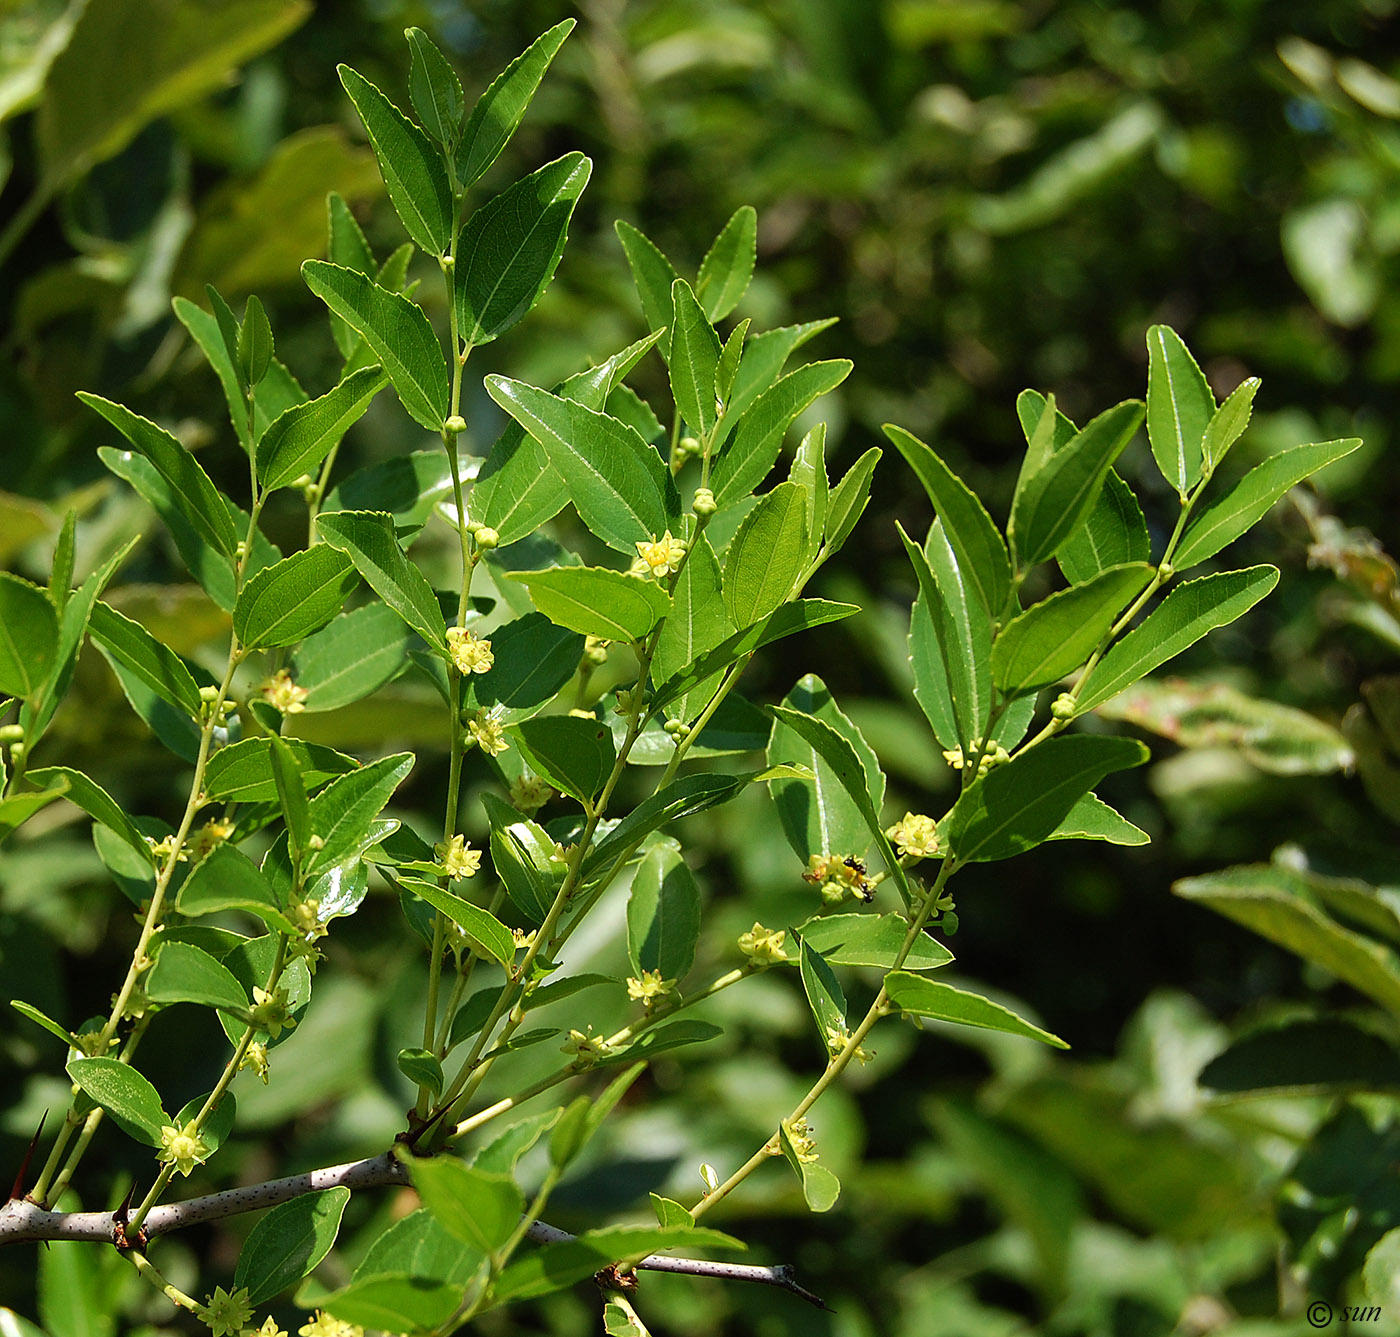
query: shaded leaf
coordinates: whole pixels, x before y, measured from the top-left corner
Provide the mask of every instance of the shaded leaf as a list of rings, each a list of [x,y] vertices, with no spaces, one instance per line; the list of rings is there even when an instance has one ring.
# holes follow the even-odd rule
[[[44,685],[55,662],[59,646],[59,619],[52,602],[43,590],[13,574],[0,571],[0,693],[20,699],[34,698]]]
[[[600,792],[614,766],[616,755],[611,731],[606,724],[593,719],[564,715],[534,717],[511,727],[534,770],[557,788],[587,804]]]
[[[155,1003],[193,1002],[225,1010],[241,1011],[249,1007],[248,995],[229,970],[213,957],[193,945],[172,940],[165,944],[156,956],[155,963],[143,982],[146,995]]]
[[[695,879],[679,852],[665,845],[657,845],[643,859],[632,880],[627,909],[628,956],[635,978],[645,971],[658,971],[663,980],[683,979],[693,963],[701,925],[700,895]]]
[[[342,1186],[324,1190],[313,1191],[276,1206],[258,1220],[242,1246],[234,1274],[234,1288],[247,1288],[249,1303],[260,1306],[311,1272],[335,1243],[343,1211],[350,1198],[350,1191]]]
[[[1110,469],[1093,507],[1084,518],[1084,524],[1064,542],[1055,556],[1067,580],[1073,584],[1081,584],[1111,567],[1131,562],[1145,562],[1150,559],[1151,541],[1145,517],[1132,490],[1114,470]]]

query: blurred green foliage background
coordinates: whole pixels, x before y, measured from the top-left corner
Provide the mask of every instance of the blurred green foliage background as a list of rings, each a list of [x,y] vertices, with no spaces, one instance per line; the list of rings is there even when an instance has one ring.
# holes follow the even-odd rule
[[[220,624],[144,511],[97,463],[100,432],[72,396],[86,388],[175,423],[215,477],[239,485],[211,380],[170,315],[171,295],[262,296],[288,364],[315,394],[339,367],[297,266],[323,249],[326,190],[351,199],[379,255],[402,241],[334,68],[344,60],[404,102],[406,25],[422,25],[455,60],[470,93],[543,29],[574,13],[580,21],[493,178],[500,182],[572,148],[596,162],[556,281],[531,319],[472,359],[467,443],[483,455],[504,423],[479,383],[492,370],[547,386],[644,332],[612,221],[634,221],[687,272],[739,204],[759,210],[759,272],[741,311],[759,327],[839,316],[808,352],[855,359],[851,380],[821,404],[837,474],[894,421],[930,442],[1003,518],[1022,448],[1013,398],[1033,385],[1079,420],[1145,388],[1145,327],[1163,321],[1183,334],[1221,398],[1248,374],[1264,380],[1237,469],[1295,442],[1360,434],[1366,447],[1323,474],[1311,522],[1286,503],[1232,558],[1280,564],[1285,578],[1261,611],[1197,648],[1191,673],[1341,725],[1365,762],[1366,785],[1347,775],[1348,747],[1254,746],[1244,729],[1158,726],[1157,762],[1104,795],[1155,838],[1141,850],[1067,842],[959,881],[959,970],[1011,996],[1075,1046],[1064,1059],[1003,1036],[876,1034],[877,1058],[813,1118],[846,1192],[831,1215],[809,1218],[790,1178],[760,1175],[713,1223],[752,1240],[757,1257],[792,1262],[837,1312],[818,1316],[785,1295],[649,1278],[637,1303],[659,1334],[1110,1334],[1303,1332],[1307,1298],[1363,1304],[1362,1257],[1399,1218],[1396,1016],[1347,982],[1170,892],[1174,880],[1291,852],[1292,866],[1339,868],[1380,894],[1399,884],[1395,749],[1384,718],[1397,649],[1393,567],[1325,517],[1393,542],[1400,478],[1386,463],[1400,401],[1400,91],[1394,0],[1169,0],[1138,6],[1102,0],[487,0],[478,3],[108,0],[104,31],[62,47],[83,6],[40,0],[0,9],[0,224],[13,248],[0,271],[0,564],[39,577],[65,509],[81,511],[79,577],[128,534],[153,533],[125,574],[121,603],[194,658]],[[252,1179],[362,1154],[394,1130],[406,1094],[392,1057],[417,1005],[419,973],[384,896],[334,938],[328,978],[281,1083],[242,1092],[235,1173]],[[761,1139],[813,1063],[795,991],[765,978],[735,1006],[725,1040],[654,1068],[647,1096],[559,1203],[559,1225],[595,1224],[652,1188],[691,1195],[699,1159],[727,1165]],[[887,454],[862,531],[813,592],[862,602],[863,616],[802,638],[750,693],[777,696],[814,668],[882,754],[898,810],[941,812],[953,783],[911,700],[903,637],[913,585],[893,523],[923,533],[926,501]],[[0,966],[7,988],[58,1017],[97,1011],[132,935],[80,823],[0,851]],[[734,930],[798,919],[807,891],[759,793],[722,822],[692,821],[713,913]],[[95,656],[87,656],[80,697],[50,744],[143,812],[173,806],[178,779]],[[1370,1067],[1274,1083],[1249,1098],[1209,1094],[1198,1076],[1232,1037],[1284,1019],[1344,1024],[1379,1045]],[[0,1029],[0,1168],[16,1165],[43,1107],[62,1094],[51,1043],[16,1019]],[[333,718],[337,746],[425,745],[423,704],[407,689]],[[429,444],[387,401],[354,430],[342,458],[346,469]],[[597,1306],[580,1293],[482,1331],[594,1332]],[[126,1274],[74,1245],[38,1253],[38,1265],[96,1297]],[[196,1089],[201,1041],[170,1017],[155,1079]],[[1162,531],[1176,514],[1142,442],[1119,465]],[[197,1232],[164,1245],[163,1266],[177,1283],[194,1254],[232,1258],[229,1237]],[[0,1255],[0,1294],[27,1313],[34,1254]],[[352,1258],[356,1226],[396,1208],[364,1194],[342,1242]],[[1369,921],[1390,969],[1393,909]],[[165,1312],[134,1291],[129,1332]],[[442,775],[427,764],[412,780],[425,804]],[[1366,1331],[1400,1330],[1400,1295]],[[588,944],[603,969],[619,944]]]

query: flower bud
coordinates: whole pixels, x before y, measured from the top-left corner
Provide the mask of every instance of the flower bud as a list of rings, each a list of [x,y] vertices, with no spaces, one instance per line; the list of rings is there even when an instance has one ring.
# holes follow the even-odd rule
[[[446,419],[442,429],[445,435],[456,436],[466,431],[467,424],[464,418],[459,414],[453,414]]]

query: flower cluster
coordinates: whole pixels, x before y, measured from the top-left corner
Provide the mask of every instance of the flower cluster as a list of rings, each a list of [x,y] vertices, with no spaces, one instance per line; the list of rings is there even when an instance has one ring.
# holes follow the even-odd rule
[[[982,739],[973,739],[970,746],[973,754],[983,752],[978,762],[978,775],[982,775],[992,768],[1009,760],[1009,754],[1002,744],[994,744],[982,751]],[[942,751],[945,760],[954,770],[962,770],[968,763],[962,747]]]
[[[494,662],[490,639],[479,638],[469,630],[455,626],[447,629],[447,640],[451,658],[459,673],[466,675],[489,672]]]
[[[629,999],[642,1002],[647,1009],[653,1008],[659,1002],[675,991],[676,980],[663,980],[660,970],[642,970],[640,977],[627,978],[627,987]]]
[[[518,811],[527,815],[531,815],[546,803],[553,795],[553,790],[544,780],[529,772],[525,772],[510,783],[509,800]]]
[[[851,1033],[844,1023],[839,1025],[828,1025],[825,1036],[829,1053],[834,1057],[842,1052],[851,1040]],[[875,1055],[858,1045],[852,1055],[864,1065]]]
[[[804,1163],[813,1163],[819,1159],[815,1139],[805,1118],[792,1120],[783,1120],[782,1127],[799,1162]]]
[[[808,871],[803,874],[803,879],[819,887],[823,900],[830,904],[837,904],[853,894],[866,902],[873,898],[875,884],[869,879],[867,866],[855,856],[841,856],[833,854],[813,855],[809,859]]]
[[[254,1006],[249,1013],[250,1024],[256,1030],[265,1032],[271,1039],[276,1040],[283,1029],[292,1029],[297,1024],[291,1015],[292,1008],[287,989],[283,986],[277,986],[271,992],[255,985],[253,990]]]
[[[591,1067],[608,1054],[608,1047],[604,1039],[591,1035],[591,1027],[587,1033],[571,1028],[568,1037],[560,1051],[573,1056],[575,1067],[581,1069]]]
[[[283,715],[303,712],[309,694],[307,690],[296,685],[286,669],[280,669],[263,683],[259,689],[261,696]]]
[[[234,830],[234,824],[230,821],[219,819],[210,819],[203,824],[195,834],[191,842],[191,848],[195,861],[200,860],[230,838]]]
[[[901,859],[912,860],[933,857],[940,852],[940,841],[936,822],[930,817],[907,812],[900,821],[886,830],[885,834],[894,844]]]
[[[455,834],[449,841],[434,845],[434,854],[443,875],[454,881],[475,876],[481,865],[481,853],[470,848],[469,844],[461,834]]]
[[[344,1321],[327,1314],[323,1311],[317,1310],[313,1318],[298,1329],[299,1337],[363,1337],[364,1330],[360,1325]]]
[[[738,945],[753,967],[757,968],[788,960],[785,945],[786,931],[771,931],[756,921],[751,929],[739,936]]]
[[[509,746],[496,711],[476,710],[467,721],[467,732],[471,742],[493,757],[506,750]]]
[[[231,1293],[217,1285],[214,1293],[210,1296],[200,1316],[210,1329],[214,1337],[239,1337],[245,1324],[251,1320],[253,1309],[247,1288],[239,1288]]]

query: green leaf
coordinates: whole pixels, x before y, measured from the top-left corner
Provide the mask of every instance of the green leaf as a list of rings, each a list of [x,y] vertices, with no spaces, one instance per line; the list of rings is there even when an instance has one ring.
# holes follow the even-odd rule
[[[1078,714],[1088,712],[1183,651],[1213,629],[1235,621],[1264,597],[1278,581],[1279,573],[1274,566],[1262,565],[1238,571],[1218,573],[1185,583],[1172,590],[1144,621],[1111,647],[1082,684],[1075,707]]]
[[[677,409],[693,434],[703,440],[712,434],[718,419],[716,400],[716,371],[720,354],[720,344],[715,332],[689,284],[677,277],[672,287],[673,317],[667,354],[672,390]]]
[[[489,1255],[507,1241],[513,1232],[524,1209],[524,1197],[509,1176],[487,1174],[449,1156],[440,1156],[429,1159],[408,1159],[407,1163],[412,1181],[428,1211],[453,1236]]]
[[[260,0],[218,5],[184,3],[179,0],[111,0],[79,11],[71,33],[49,65],[38,115],[38,141],[44,181],[49,192],[120,151],[150,122],[205,95],[225,88],[237,68],[274,45],[308,16],[311,6],[296,0]]]
[[[719,566],[708,539],[703,532],[691,540],[688,555],[672,589],[672,606],[661,632],[652,661],[652,676],[655,681],[663,682],[684,672],[704,654],[723,642],[735,629],[725,610]],[[687,721],[708,696],[718,682],[713,680],[675,698],[670,714]]]
[[[161,1147],[161,1128],[170,1124],[157,1092],[147,1079],[128,1065],[107,1057],[72,1058],[66,1065],[67,1074],[84,1093],[105,1110],[124,1131],[141,1142],[154,1147]]]
[[[1206,1064],[1197,1080],[1202,1087],[1222,1093],[1254,1093],[1268,1090],[1290,1095],[1323,1094],[1338,1087],[1393,1091],[1400,1088],[1400,1052],[1384,1035],[1337,1017],[1293,1019],[1251,1030]]]
[[[511,727],[532,767],[552,785],[587,804],[600,792],[614,766],[616,754],[611,731],[606,724],[593,719],[564,715],[534,717]]]
[[[142,626],[99,600],[94,604],[89,621],[89,632],[94,642],[105,655],[134,674],[162,700],[196,720],[200,719],[202,710],[199,688],[193,676],[178,655],[154,637]],[[0,611],[0,647],[10,625],[7,617]]]
[[[451,152],[455,147],[463,128],[463,122],[466,112],[464,91],[456,73],[438,48],[421,28],[411,26],[404,32],[411,51],[410,100],[421,124],[431,137]]]
[[[244,585],[235,605],[233,620],[235,633],[243,647],[258,648],[292,645],[327,625],[359,583],[359,574],[349,556],[327,543],[300,551],[257,573]]]
[[[414,754],[406,752],[381,758],[335,779],[310,801],[311,831],[324,843],[310,856],[306,872],[311,875],[339,865],[362,852],[368,846],[372,823],[414,765]]]
[[[428,1332],[440,1329],[461,1306],[463,1285],[407,1273],[381,1273],[352,1283],[317,1300],[317,1307],[347,1324],[388,1332]]]
[[[575,24],[571,17],[559,23],[540,36],[497,77],[473,107],[458,148],[456,166],[457,178],[463,187],[470,187],[480,178],[495,160],[520,123],[550,63]]]
[[[1301,710],[1249,696],[1223,683],[1197,682],[1174,677],[1164,681],[1153,679],[1142,681],[1098,708],[1101,717],[1123,720],[1136,727],[1152,731],[1186,748],[1228,748],[1236,750],[1251,764],[1268,773],[1281,775],[1324,774],[1349,770],[1356,759],[1345,735],[1332,725]]]
[[[1201,477],[1204,435],[1216,411],[1215,399],[1204,376],[1180,337],[1168,327],[1154,324],[1147,332],[1149,367],[1147,403],[1147,429],[1152,452],[1164,477],[1183,498]]]
[[[206,766],[204,792],[212,799],[246,803],[276,802],[278,795],[270,758],[271,744],[269,738],[252,738],[228,745],[214,752]],[[303,788],[316,787],[333,777],[355,769],[358,763],[352,758],[327,747],[291,738],[282,741],[292,754]]]
[[[1147,524],[1137,500],[1131,489],[1114,470],[1110,469],[1097,499],[1078,530],[1071,534],[1056,553],[1056,558],[1067,580],[1072,584],[1082,584],[1109,568],[1131,562],[1145,562],[1150,559],[1151,542]]]
[[[795,454],[787,481],[806,489],[807,536],[804,553],[804,563],[810,563],[816,556],[822,544],[829,498],[829,482],[826,470],[825,455],[826,423],[818,423],[804,437]]]
[[[1362,1276],[1366,1297],[1378,1311],[1392,1312],[1400,1298],[1400,1229],[1391,1228],[1367,1252],[1363,1267]],[[1354,1307],[1351,1313],[1360,1319],[1363,1315]]]
[[[302,275],[308,287],[338,316],[362,335],[389,378],[407,413],[428,430],[439,433],[447,416],[450,402],[449,380],[441,346],[423,310],[405,296],[382,288],[364,274],[323,261],[309,260],[302,265]]]
[[[1093,509],[1107,473],[1142,422],[1143,404],[1128,400],[1103,412],[1055,452],[1016,490],[1008,532],[1018,570],[1031,566],[1050,558],[1079,526],[1085,515]]]
[[[907,1014],[1029,1037],[1061,1049],[1068,1049],[1069,1045],[1058,1037],[1026,1021],[1007,1008],[984,997],[926,977],[903,971],[895,971],[886,977],[885,990],[893,1002]]]
[[[247,299],[243,324],[240,329],[237,352],[242,379],[254,387],[266,376],[274,354],[273,334],[262,302],[255,294]]]
[[[724,603],[734,626],[748,626],[763,619],[787,601],[805,566],[807,534],[807,489],[786,481],[764,496],[743,521],[728,547],[724,564],[723,587]]]
[[[470,1163],[473,1167],[486,1173],[512,1174],[518,1161],[559,1118],[560,1111],[555,1109],[521,1119],[501,1130],[475,1152]]]
[[[897,526],[915,572],[937,646],[919,645],[918,658],[933,669],[920,702],[933,722],[949,707],[956,726],[956,745],[970,756],[973,740],[981,737],[991,709],[991,627],[987,617],[961,569],[940,520],[935,520],[922,550]],[[911,619],[911,634],[923,628],[916,616]],[[940,662],[946,689],[938,682]]]
[[[350,1198],[350,1191],[342,1186],[308,1193],[274,1207],[258,1220],[240,1250],[234,1276],[234,1288],[247,1288],[250,1304],[262,1305],[312,1271],[328,1253],[336,1239],[343,1211]]]
[[[217,489],[197,461],[174,437],[151,421],[133,413],[123,406],[85,392],[78,392],[78,398],[105,418],[123,434],[135,449],[153,465],[169,489],[171,497],[183,516],[203,540],[230,559],[235,555],[239,540],[233,522]]]
[[[613,226],[621,242],[638,293],[649,330],[669,329],[672,323],[672,289],[679,276],[667,258],[644,234],[624,220],[618,219]]]
[[[680,1203],[651,1192],[649,1197],[659,1225],[662,1229],[695,1225],[693,1214]]]
[[[883,836],[878,815],[885,782],[877,758],[851,721],[841,713],[823,682],[814,675],[807,675],[789,692],[782,705],[769,708],[776,721],[768,750],[769,765],[797,764],[814,773],[814,780],[778,780],[770,787],[789,843],[805,863],[813,854],[860,855],[873,836],[884,852],[889,847]]]
[[[913,682],[913,693],[941,748],[951,751],[962,747],[962,742],[949,681],[949,672],[928,600],[921,590],[912,607],[906,643]],[[1034,707],[1036,697],[1028,696],[1022,699]]]
[[[711,322],[717,322],[731,313],[749,286],[755,262],[757,219],[753,206],[743,205],[734,213],[718,235],[700,265],[694,295],[701,301],[706,315]]]
[[[585,644],[582,635],[556,625],[542,614],[532,613],[496,628],[490,636],[494,657],[493,667],[484,674],[473,674],[467,679],[468,705],[486,707],[500,706],[520,718],[548,703],[575,676]]]
[[[67,766],[52,766],[29,771],[27,779],[41,788],[53,788],[61,784],[67,784],[66,799],[81,808],[102,825],[112,830],[132,849],[140,855],[143,864],[150,866],[152,861],[150,846],[123,810],[105,790],[83,773]]]
[[[701,1227],[675,1228],[663,1230],[637,1226],[615,1226],[585,1233],[572,1240],[547,1244],[509,1263],[497,1278],[491,1294],[492,1302],[498,1306],[547,1294],[587,1279],[608,1264],[640,1259],[654,1252],[670,1249],[743,1248],[743,1243],[719,1232]]]
[[[1149,843],[1151,837],[1091,792],[1079,799],[1064,819],[1046,839],[1052,840],[1069,839],[1093,839],[1124,846],[1136,846]]]
[[[888,423],[882,429],[900,451],[926,491],[957,558],[958,564],[976,590],[982,608],[989,619],[998,619],[1006,608],[1011,582],[1011,570],[1005,542],[979,499],[930,447],[899,427]]]
[[[1298,446],[1270,457],[1250,471],[1224,495],[1193,517],[1170,560],[1177,570],[1183,570],[1209,558],[1250,529],[1288,490],[1328,464],[1349,454],[1361,445],[1360,437]]]
[[[1234,443],[1243,433],[1249,423],[1254,398],[1261,383],[1258,377],[1250,377],[1241,383],[1215,411],[1207,427],[1203,442],[1204,467],[1213,471]]]
[[[44,685],[55,662],[59,643],[59,619],[52,602],[42,589],[11,573],[0,573],[0,693],[20,699],[33,698]]]
[[[396,676],[407,662],[408,633],[400,617],[386,605],[374,602],[335,617],[325,628],[301,641],[294,660],[294,675],[298,685],[308,693],[304,706],[307,713],[334,710],[365,698]]]
[[[359,420],[388,378],[376,365],[353,372],[324,396],[289,409],[269,427],[257,444],[256,456],[259,481],[268,490],[289,486],[305,475],[312,475],[332,449],[337,446],[350,426]]]
[[[180,889],[177,905],[179,912],[192,918],[233,909],[243,910],[258,916],[271,928],[291,931],[294,927],[282,913],[280,899],[268,879],[247,856],[230,844],[222,844],[200,860]]]
[[[582,567],[554,567],[539,571],[510,572],[506,578],[525,585],[540,612],[562,628],[612,641],[640,642],[668,612],[671,600],[662,587],[653,581],[604,568]]]
[[[446,625],[439,602],[423,573],[406,558],[396,538],[392,516],[382,512],[346,511],[319,514],[316,522],[318,531],[327,544],[349,556],[362,577],[387,605],[391,608],[437,652],[444,653],[446,645]]]
[[[825,526],[825,552],[829,557],[841,548],[867,506],[874,470],[883,452],[873,446],[860,456],[831,491]]]
[[[663,980],[683,979],[693,963],[701,925],[700,892],[693,875],[678,850],[659,844],[646,855],[633,878],[627,909],[628,954],[634,977],[640,977],[644,970],[658,971]]]
[[[677,778],[645,799],[589,850],[582,867],[584,877],[606,866],[626,850],[639,843],[649,834],[672,822],[722,803],[735,795],[754,777],[697,773]]]
[[[241,1011],[249,1007],[249,997],[231,972],[212,956],[190,944],[174,941],[165,944],[156,956],[155,964],[144,981],[145,993],[155,1003],[192,1002],[226,1010]]]
[[[1203,904],[1322,969],[1395,1013],[1400,1012],[1400,969],[1393,951],[1364,935],[1343,927],[1316,906],[1305,879],[1287,869],[1273,865],[1236,867],[1173,883],[1175,894]]]
[[[799,940],[799,969],[803,985],[823,1048],[830,1055],[838,1046],[838,1038],[848,1031],[846,1016],[847,1005],[843,990],[829,964],[804,940]]]
[[[848,360],[840,359],[807,364],[782,378],[763,393],[742,415],[711,473],[711,487],[718,505],[723,506],[751,492],[767,476],[777,458],[787,431],[797,416],[823,395],[841,385],[853,366]],[[730,415],[737,412],[731,403]]]
[[[716,439],[722,440],[759,397],[775,383],[791,354],[818,334],[836,323],[835,317],[762,332],[746,341],[725,416]]]
[[[1083,797],[1108,774],[1144,763],[1148,750],[1136,740],[1100,736],[1076,735],[1051,739],[1016,755],[1011,761],[988,772],[963,791],[941,827],[945,842],[959,863],[1008,859],[1044,841],[1055,831]]]
[[[434,1101],[440,1095],[445,1080],[441,1062],[428,1050],[421,1048],[405,1048],[399,1050],[396,1056],[396,1066],[416,1086],[426,1088]]]
[[[673,480],[657,452],[628,426],[600,412],[498,374],[486,377],[486,386],[493,399],[543,445],[552,464],[567,481],[569,493],[585,524],[605,543],[632,558],[636,556],[636,542],[656,540],[679,513],[679,501]]]
[[[544,921],[562,883],[564,864],[550,860],[555,841],[534,822],[519,818],[506,804],[493,798],[486,803],[492,820],[490,841],[493,869],[505,886],[512,904],[529,922],[538,925]]]
[[[508,969],[514,960],[515,946],[511,931],[492,914],[461,896],[424,879],[404,876],[399,879],[401,884],[445,915],[460,928],[473,946]]]
[[[434,257],[445,255],[450,249],[455,220],[452,192],[440,151],[428,136],[408,119],[381,91],[352,68],[342,64],[337,67],[340,80],[363,122],[391,201],[409,235],[420,249]]]
[[[783,1153],[802,1184],[804,1198],[810,1210],[818,1213],[830,1210],[839,1197],[840,1184],[835,1174],[818,1162],[813,1154],[801,1155],[793,1143],[785,1121],[779,1125],[779,1138]]]
[[[554,276],[564,248],[573,210],[591,174],[592,162],[581,153],[570,153],[521,179],[473,213],[460,234],[456,263],[454,291],[460,337],[471,346],[488,343],[515,325],[536,304]]]
[[[1128,603],[1146,587],[1155,570],[1145,563],[1133,563],[1109,568],[1088,581],[1052,595],[1012,619],[1001,631],[991,649],[992,681],[1005,696],[1015,696],[1047,686],[1076,670],[1098,647]]]
[[[891,970],[908,934],[909,921],[900,914],[849,913],[814,917],[796,929],[804,943],[830,965],[870,966]],[[926,970],[940,967],[954,961],[953,953],[921,931],[901,967],[910,970]]]
[[[55,787],[36,792],[30,792],[10,795],[0,800],[0,844],[37,812],[54,800],[64,796],[67,791],[67,783],[61,783]]]
[[[817,599],[802,599],[783,604],[767,618],[728,637],[696,659],[687,670],[669,677],[659,684],[649,702],[650,711],[654,714],[679,695],[689,692],[715,674],[751,655],[763,646],[801,631],[845,618],[859,611],[858,606]]]
[[[270,747],[269,758],[278,801],[283,813],[293,863],[299,866],[303,862],[312,832],[309,803],[294,755],[286,742],[279,735],[271,734],[268,740]]]
[[[10,999],[10,1006],[20,1014],[63,1042],[68,1047],[72,1046],[73,1038],[69,1031],[37,1008],[22,1000]]]

